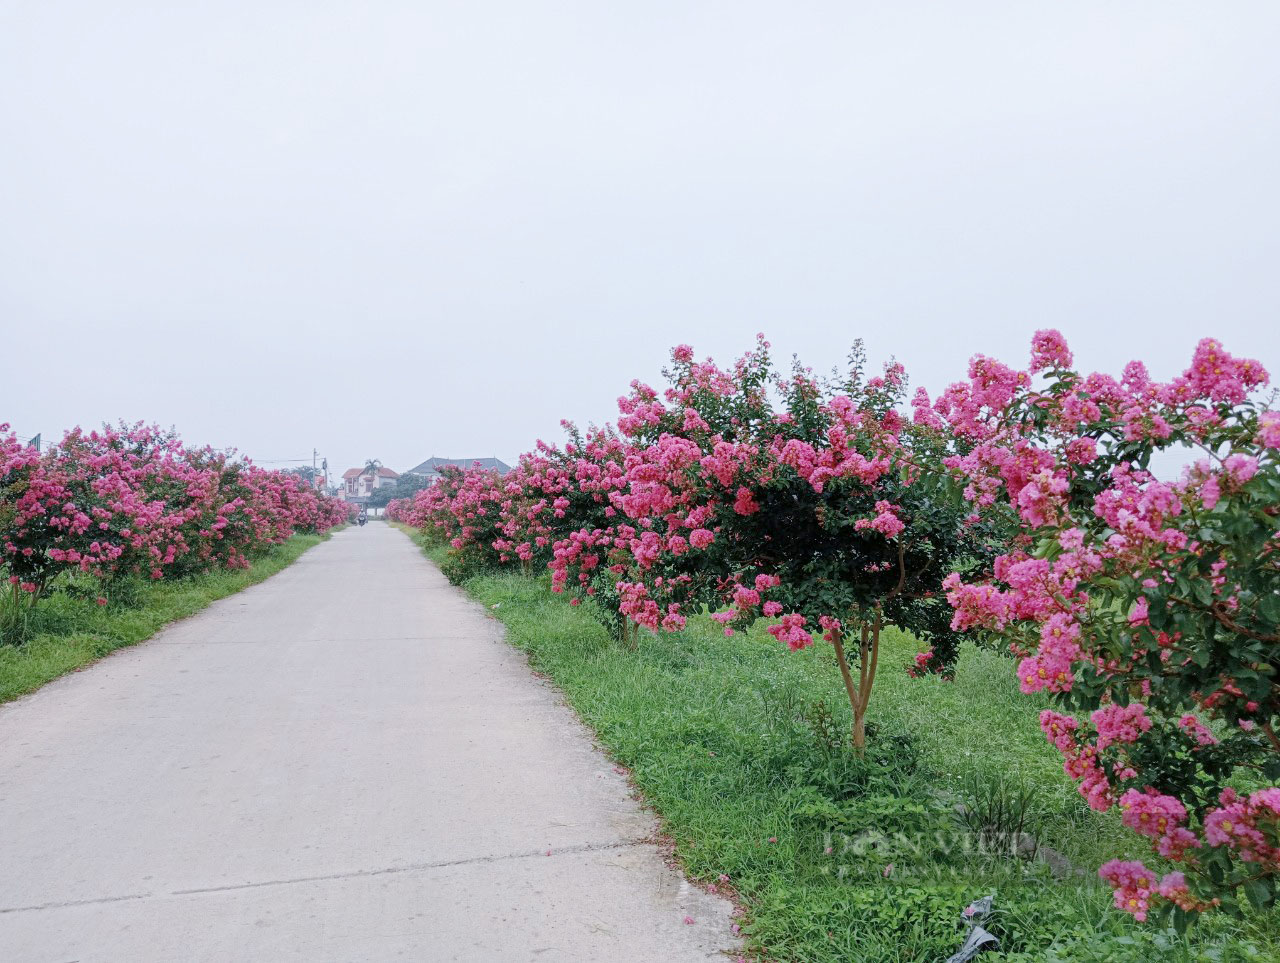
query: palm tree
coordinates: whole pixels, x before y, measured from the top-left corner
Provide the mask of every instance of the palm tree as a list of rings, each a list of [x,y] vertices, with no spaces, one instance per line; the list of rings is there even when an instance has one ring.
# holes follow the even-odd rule
[[[379,459],[374,458],[366,461],[364,468],[361,473],[361,475],[377,475],[378,471],[383,466]]]

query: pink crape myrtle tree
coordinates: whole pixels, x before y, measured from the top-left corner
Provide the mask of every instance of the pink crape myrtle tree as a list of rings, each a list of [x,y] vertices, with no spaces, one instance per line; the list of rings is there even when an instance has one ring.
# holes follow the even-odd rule
[[[1110,861],[1099,873],[1114,888],[1116,906],[1140,920],[1171,917],[1178,927],[1213,906],[1238,911],[1244,898],[1258,908],[1274,905],[1280,855],[1280,743],[1277,731],[1280,697],[1280,415],[1257,398],[1268,377],[1259,363],[1231,356],[1215,339],[1201,340],[1185,373],[1164,384],[1154,381],[1141,363],[1131,362],[1119,377],[1079,373],[1060,334],[1043,330],[1034,338],[1031,365],[1018,371],[981,356],[971,362],[968,381],[954,385],[932,404],[919,397],[917,420],[950,426],[968,449],[945,460],[977,517],[992,518],[1017,533],[983,579],[954,574],[946,582],[956,630],[981,630],[1007,644],[1020,659],[1017,672],[1023,692],[1048,692],[1057,706],[1041,713],[1041,726],[1092,808],[1120,809],[1124,825],[1151,841],[1150,861]],[[1164,452],[1178,453],[1186,464],[1179,476],[1165,478],[1152,469]]]
[[[942,580],[987,552],[985,525],[964,524],[968,511],[933,474],[917,469],[917,461],[936,462],[952,450],[946,423],[916,425],[899,410],[905,388],[905,372],[891,363],[880,377],[864,378],[861,350],[856,348],[846,375],[820,381],[798,365],[789,377],[775,373],[764,338],[729,370],[695,360],[688,346],[675,349],[664,395],[638,383],[623,401],[619,428],[635,447],[626,460],[626,487],[610,498],[631,525],[626,558],[611,566],[623,614],[651,630],[680,631],[689,615],[707,608],[730,635],[765,617],[769,633],[795,651],[822,639],[831,644],[852,713],[851,744],[861,753],[867,738],[866,717],[879,665],[882,630],[892,625],[933,644],[912,669],[950,672],[956,650]]]

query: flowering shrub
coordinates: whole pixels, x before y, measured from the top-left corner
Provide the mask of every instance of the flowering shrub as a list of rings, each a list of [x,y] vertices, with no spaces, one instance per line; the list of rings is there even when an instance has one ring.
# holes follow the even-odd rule
[[[1100,872],[1115,890],[1116,905],[1139,919],[1173,913],[1180,924],[1192,913],[1245,896],[1258,907],[1273,905],[1280,858],[1280,787],[1280,741],[1274,729],[1280,706],[1280,558],[1276,531],[1280,528],[1280,417],[1252,397],[1268,378],[1258,362],[1232,357],[1213,339],[1201,341],[1186,372],[1168,383],[1155,383],[1141,363],[1131,362],[1120,377],[1076,372],[1062,336],[1050,331],[1036,334],[1030,367],[1017,371],[980,356],[971,363],[968,382],[954,385],[931,405],[924,396],[917,406],[920,421],[946,423],[969,447],[945,461],[978,516],[1000,519],[1018,533],[984,579],[953,575],[946,581],[955,629],[982,629],[1004,640],[1021,660],[1016,671],[1024,692],[1046,691],[1067,711],[1045,710],[1040,723],[1092,808],[1120,807],[1125,825],[1149,839],[1156,857],[1179,868],[1162,876],[1140,862],[1109,862]],[[1169,449],[1192,450],[1194,460],[1177,481],[1163,481],[1150,470],[1154,455]]]
[[[318,493],[296,477],[232,461],[227,454],[207,449],[186,449],[175,434],[139,424],[86,433],[75,428],[43,455],[20,445],[5,425],[0,426],[0,562],[7,582],[3,629],[6,637],[14,636],[19,623],[62,573],[78,572],[99,578],[105,593],[114,578],[131,573],[159,579],[222,567],[248,567],[250,556],[296,532],[322,532],[349,518],[346,504]]]
[[[900,365],[888,364],[882,376],[864,379],[861,352],[856,350],[845,378],[823,383],[798,366],[787,378],[774,373],[764,339],[729,371],[694,361],[690,348],[676,348],[664,398],[641,384],[621,404],[620,429],[631,437],[635,449],[627,458],[627,487],[611,500],[635,524],[625,582],[618,584],[624,614],[650,629],[679,630],[688,614],[708,606],[729,635],[762,617],[774,620],[767,631],[794,650],[806,647],[819,635],[832,645],[853,715],[852,744],[861,751],[865,743],[865,717],[878,669],[881,631],[886,624],[904,628],[933,646],[917,670],[950,673],[956,650],[941,582],[955,567],[984,555],[985,528],[963,525],[964,513],[916,462],[939,458],[951,449],[944,425],[914,425],[898,412],[906,381]]]

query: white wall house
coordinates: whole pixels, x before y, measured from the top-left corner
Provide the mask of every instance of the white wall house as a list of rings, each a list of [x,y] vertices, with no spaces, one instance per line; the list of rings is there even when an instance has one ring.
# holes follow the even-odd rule
[[[380,467],[374,472],[368,472],[359,468],[348,469],[343,476],[343,495],[349,501],[367,498],[376,489],[389,485],[393,485],[400,476],[394,470],[384,467]]]

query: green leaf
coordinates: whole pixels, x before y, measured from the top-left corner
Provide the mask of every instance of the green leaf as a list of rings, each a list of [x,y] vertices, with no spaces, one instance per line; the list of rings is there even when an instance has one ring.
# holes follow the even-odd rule
[[[1259,601],[1259,608],[1261,613],[1264,618],[1273,623],[1280,622],[1280,593],[1272,592],[1268,592],[1261,597]]]
[[[1266,909],[1271,903],[1273,899],[1273,891],[1270,881],[1265,879],[1251,880],[1244,885],[1245,894],[1251,904],[1258,910]]]

